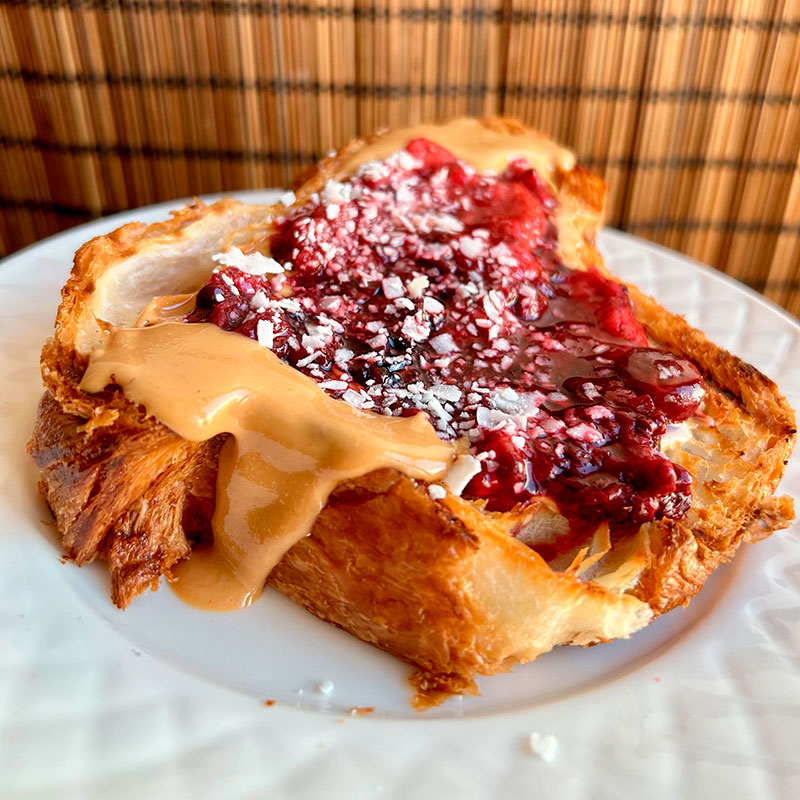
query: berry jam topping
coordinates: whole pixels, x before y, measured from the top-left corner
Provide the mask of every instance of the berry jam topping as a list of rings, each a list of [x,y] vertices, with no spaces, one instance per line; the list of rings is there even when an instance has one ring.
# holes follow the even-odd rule
[[[393,416],[425,412],[443,440],[467,439],[477,472],[463,491],[467,497],[484,499],[489,510],[506,511],[542,493],[554,499],[575,530],[590,530],[605,519],[615,531],[663,517],[680,518],[689,508],[691,478],[658,451],[668,424],[698,413],[704,392],[700,374],[689,361],[649,346],[645,331],[635,317],[625,288],[594,269],[579,271],[566,268],[558,257],[554,194],[525,160],[513,160],[500,176],[481,175],[435,143],[418,138],[384,161],[366,163],[349,182],[330,181],[322,192],[278,221],[269,256],[233,250],[215,257],[221,266],[198,295],[188,322],[209,322],[252,338],[319,383],[325,392],[354,406]]]

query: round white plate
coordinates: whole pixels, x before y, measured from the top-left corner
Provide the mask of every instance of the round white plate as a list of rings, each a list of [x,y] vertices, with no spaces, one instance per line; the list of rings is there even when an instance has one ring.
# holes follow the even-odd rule
[[[0,266],[0,443],[0,500],[4,512],[0,533],[0,796],[7,798],[240,798],[381,797],[414,798],[519,796],[558,792],[558,797],[708,797],[712,792],[733,797],[800,797],[800,547],[796,527],[741,551],[735,562],[720,570],[687,609],[672,612],[629,640],[588,649],[562,648],[510,674],[480,679],[481,697],[456,698],[421,716],[409,708],[408,667],[310,616],[273,591],[242,613],[206,614],[181,605],[166,588],[140,598],[123,613],[110,605],[105,569],[63,564],[47,512],[35,492],[36,473],[24,451],[40,390],[37,352],[48,334],[74,249],[89,238],[132,220],[153,221],[181,203],[177,201],[100,220],[68,231],[11,256]],[[599,240],[611,270],[643,288],[722,344],[774,377],[795,407],[800,407],[800,328],[796,321],[741,286],[675,253],[609,230]],[[553,735],[559,745],[552,763],[534,756],[527,741],[532,732]],[[782,491],[800,495],[800,470],[797,457],[788,467]],[[348,708],[374,706],[374,712],[354,718]],[[270,193],[240,193],[243,199],[264,201]],[[330,695],[315,690],[322,680],[335,684]]]

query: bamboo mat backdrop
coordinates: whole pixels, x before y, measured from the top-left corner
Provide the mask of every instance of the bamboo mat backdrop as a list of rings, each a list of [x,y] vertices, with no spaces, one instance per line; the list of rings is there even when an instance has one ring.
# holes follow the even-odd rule
[[[796,2],[519,2],[515,0],[421,0],[294,2],[167,0],[0,0],[0,251],[9,252],[49,234],[100,215],[176,197],[247,188],[281,186],[331,148],[376,128],[465,115],[513,115],[571,146],[611,187],[608,223],[679,250],[729,273],[800,315],[800,9]]]

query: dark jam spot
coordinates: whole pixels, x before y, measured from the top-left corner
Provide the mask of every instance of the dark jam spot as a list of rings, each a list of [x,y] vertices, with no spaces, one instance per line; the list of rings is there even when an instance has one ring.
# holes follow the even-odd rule
[[[553,215],[557,202],[546,184],[525,160],[515,159],[501,176],[480,176],[434,142],[419,138],[386,161],[365,165],[348,185],[330,184],[315,201],[281,219],[271,242],[272,257],[288,267],[283,276],[252,276],[233,267],[215,274],[199,294],[190,322],[207,321],[261,341],[280,357],[319,382],[328,393],[360,407],[399,417],[425,411],[443,439],[469,438],[471,451],[482,467],[464,491],[467,497],[484,499],[489,510],[507,511],[542,493],[555,499],[577,538],[606,520],[617,533],[661,517],[680,518],[690,505],[691,476],[660,453],[658,444],[668,425],[699,412],[703,382],[696,367],[684,359],[651,347],[623,286],[594,269],[574,272],[559,261]]]
[[[672,420],[683,420],[695,413],[697,406],[696,392],[701,380],[699,372],[690,362],[655,349],[634,349],[622,355],[617,361],[616,366],[621,375],[625,376],[629,385],[638,390],[649,395]]]

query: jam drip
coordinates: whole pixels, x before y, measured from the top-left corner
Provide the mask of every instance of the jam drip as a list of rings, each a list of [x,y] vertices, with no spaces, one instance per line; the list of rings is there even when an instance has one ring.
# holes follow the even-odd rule
[[[199,293],[188,322],[208,322],[253,338],[316,381],[324,391],[357,407],[393,416],[426,412],[442,439],[468,438],[475,472],[463,495],[485,500],[488,510],[506,511],[544,493],[554,499],[577,533],[607,520],[613,532],[663,517],[680,518],[689,508],[691,479],[687,472],[658,451],[668,424],[698,413],[703,395],[701,375],[689,361],[652,347],[634,314],[626,289],[594,269],[570,270],[558,258],[554,195],[527,162],[515,159],[499,177],[479,174],[438,145],[419,138],[384,161],[366,163],[348,183],[330,181],[320,194],[279,220],[271,243],[272,257],[237,252],[218,256],[221,266]]]

